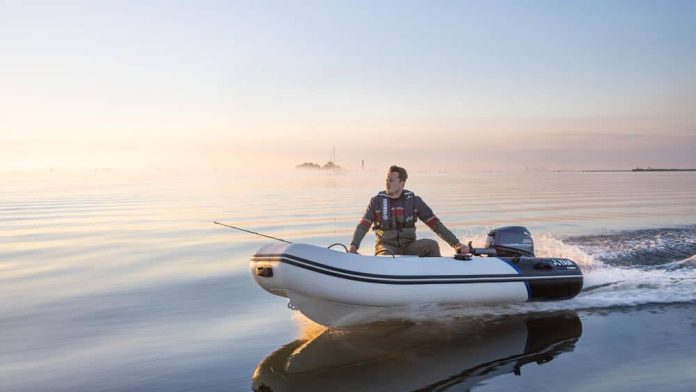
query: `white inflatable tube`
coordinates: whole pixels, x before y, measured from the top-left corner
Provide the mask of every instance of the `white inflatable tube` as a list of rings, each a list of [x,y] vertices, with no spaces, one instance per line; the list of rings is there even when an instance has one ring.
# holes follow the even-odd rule
[[[582,273],[576,264],[566,259],[532,258],[472,257],[468,260],[458,260],[452,257],[423,258],[412,256],[366,256],[346,253],[305,244],[270,244],[263,247],[251,258],[251,273],[258,285],[270,293],[291,299],[289,307],[299,310],[309,318],[322,324],[331,326],[357,324],[362,320],[349,316],[359,310],[360,314],[366,311],[380,312],[382,308],[387,308],[429,303],[442,304],[475,304],[518,303],[528,301],[565,299],[574,297],[582,288]]]

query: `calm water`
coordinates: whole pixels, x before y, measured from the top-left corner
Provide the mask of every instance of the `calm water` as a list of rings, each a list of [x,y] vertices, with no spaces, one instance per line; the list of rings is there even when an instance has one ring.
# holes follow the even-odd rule
[[[383,172],[364,172],[335,175],[323,173],[268,173],[257,176],[218,172],[188,174],[166,171],[134,174],[116,172],[0,174],[0,390],[5,391],[204,391],[282,390],[551,390],[562,384],[570,390],[692,390],[696,374],[696,172],[681,173],[410,173],[408,187],[424,198],[448,227],[462,238],[481,246],[488,228],[512,224],[529,226],[535,238],[538,255],[569,257],[582,265],[586,273],[585,290],[574,300],[557,303],[451,311],[425,309],[409,321],[376,325],[349,331],[329,331],[308,322],[286,308],[286,301],[257,288],[248,274],[248,258],[267,240],[211,224],[215,219],[290,240],[324,246],[348,240],[370,197],[382,188]],[[436,238],[423,224],[419,228],[420,237]],[[374,242],[370,233],[361,248],[370,250]]]

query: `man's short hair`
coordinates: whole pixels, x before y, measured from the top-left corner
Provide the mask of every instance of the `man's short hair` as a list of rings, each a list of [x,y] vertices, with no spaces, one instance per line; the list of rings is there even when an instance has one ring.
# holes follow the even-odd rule
[[[389,173],[394,172],[398,173],[399,179],[399,180],[404,182],[407,180],[408,176],[407,172],[404,168],[394,165],[392,165],[389,169]]]

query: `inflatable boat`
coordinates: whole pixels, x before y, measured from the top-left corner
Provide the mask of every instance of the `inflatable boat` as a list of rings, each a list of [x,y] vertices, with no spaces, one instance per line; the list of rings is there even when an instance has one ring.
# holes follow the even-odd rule
[[[422,304],[499,304],[570,299],[582,290],[583,276],[577,264],[566,258],[539,258],[534,256],[533,243],[528,229],[516,226],[497,229],[490,232],[484,249],[473,249],[473,255],[457,255],[453,257],[426,257],[389,255],[371,256],[353,254],[306,244],[270,244],[261,248],[251,259],[251,272],[257,284],[270,293],[290,299],[288,307],[299,311],[312,320],[325,326],[336,327],[347,326],[389,317],[391,309]]]

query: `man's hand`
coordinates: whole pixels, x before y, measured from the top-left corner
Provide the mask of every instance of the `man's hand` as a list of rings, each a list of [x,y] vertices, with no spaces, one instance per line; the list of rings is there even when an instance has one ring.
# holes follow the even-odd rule
[[[461,254],[469,254],[470,252],[469,246],[461,243],[459,243],[455,245],[455,247],[456,253]]]
[[[357,254],[358,247],[354,244],[351,244],[349,248],[349,253]]]

